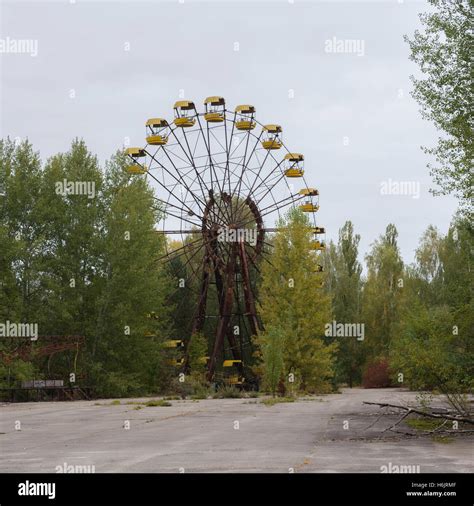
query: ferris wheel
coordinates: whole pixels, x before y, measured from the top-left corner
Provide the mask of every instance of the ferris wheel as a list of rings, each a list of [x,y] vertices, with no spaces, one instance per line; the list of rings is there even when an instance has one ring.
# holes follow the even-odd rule
[[[245,363],[245,350],[253,335],[264,329],[256,311],[255,275],[262,261],[267,261],[271,244],[266,240],[268,234],[277,231],[279,218],[292,206],[297,206],[309,216],[314,238],[310,246],[316,253],[325,249],[325,243],[320,237],[326,231],[317,225],[316,214],[319,208],[319,191],[307,184],[304,173],[304,155],[290,151],[284,144],[282,127],[277,124],[261,124],[256,118],[256,108],[251,105],[239,105],[233,110],[227,109],[224,97],[213,96],[205,99],[203,112],[198,112],[193,101],[183,100],[174,103],[174,119],[150,118],[145,125],[146,146],[125,149],[129,160],[127,171],[134,175],[144,175],[153,182],[157,203],[163,215],[159,228],[160,233],[166,234],[168,251],[162,260],[168,261],[178,258],[190,274],[189,284],[196,290],[196,307],[188,335],[170,345],[182,348],[183,354],[174,364],[184,369],[188,366],[187,352],[192,336],[203,330],[209,318],[213,318],[212,337],[207,364],[207,378],[211,381],[223,375],[228,383],[242,385],[248,378]],[[214,294],[216,314],[209,314],[209,300]],[[321,264],[315,264],[317,272],[322,270]],[[234,332],[244,326],[247,332]]]

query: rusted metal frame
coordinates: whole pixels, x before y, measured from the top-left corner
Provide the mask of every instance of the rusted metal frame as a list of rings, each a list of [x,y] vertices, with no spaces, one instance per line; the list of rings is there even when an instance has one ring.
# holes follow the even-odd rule
[[[239,242],[239,254],[241,266],[243,285],[244,297],[245,301],[246,315],[249,321],[251,330],[253,335],[257,335],[259,330],[259,325],[256,313],[255,302],[250,282],[250,274],[244,242]]]
[[[227,333],[231,317],[234,299],[234,294],[236,259],[235,244],[229,261],[225,267],[225,280],[222,285],[221,297],[222,297],[221,313],[216,333],[216,337],[213,350],[209,361],[207,378],[210,382],[214,375],[217,357],[223,346],[224,338]]]

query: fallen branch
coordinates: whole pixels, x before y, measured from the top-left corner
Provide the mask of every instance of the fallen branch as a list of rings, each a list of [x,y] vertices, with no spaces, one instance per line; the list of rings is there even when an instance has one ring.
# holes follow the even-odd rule
[[[440,425],[431,431],[428,432],[431,434],[432,434],[440,430],[447,424],[448,420],[444,420],[444,422]]]
[[[394,427],[395,427],[406,418],[410,413],[411,415],[412,410],[409,409],[400,419],[391,426],[384,430],[383,432],[394,429]]]
[[[383,417],[381,416],[385,416],[384,415],[383,411],[377,418],[375,421],[375,422],[372,423],[368,426],[364,428],[364,432],[365,431],[377,424],[377,422]]]
[[[395,408],[403,410],[408,411],[406,416],[410,413],[415,413],[420,415],[438,419],[457,421],[474,425],[474,419],[468,418],[461,416],[454,416],[446,414],[437,414],[431,413],[413,408],[397,405],[387,403],[383,403],[373,402],[364,401],[363,404],[373,405],[377,405],[381,407],[388,407]]]

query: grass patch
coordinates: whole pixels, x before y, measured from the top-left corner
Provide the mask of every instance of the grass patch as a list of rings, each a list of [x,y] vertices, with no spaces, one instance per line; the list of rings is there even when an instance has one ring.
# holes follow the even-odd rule
[[[433,420],[435,419],[418,418],[414,418],[406,420],[406,425],[416,430],[423,431],[429,431],[433,430],[442,425],[443,421]]]
[[[268,398],[261,401],[261,402],[267,406],[272,406],[279,403],[284,403],[295,402],[295,399],[291,397],[271,397],[273,398]]]
[[[148,407],[169,407],[173,405],[169,402],[165,400],[151,400],[143,404]]]
[[[302,401],[307,402],[328,402],[322,398],[312,397],[304,397],[299,399]]]
[[[242,392],[233,386],[227,385],[223,385],[216,391],[212,397],[216,399],[231,398],[241,398],[244,396]]]
[[[245,397],[248,398],[257,398],[259,397],[259,393],[256,391],[248,391],[245,393]]]
[[[121,404],[120,400],[115,400],[109,403],[111,404],[108,405],[121,405]]]
[[[133,408],[135,410],[141,410],[142,408],[142,406],[138,405]]]
[[[432,438],[433,441],[438,443],[447,444],[451,443],[455,440],[452,437],[440,435],[436,435],[432,436]]]

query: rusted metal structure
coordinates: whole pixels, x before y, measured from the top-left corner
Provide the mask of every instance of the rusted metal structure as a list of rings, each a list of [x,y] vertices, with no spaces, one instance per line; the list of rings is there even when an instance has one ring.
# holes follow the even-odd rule
[[[6,349],[0,351],[0,359],[7,367],[16,359],[20,359],[26,362],[30,362],[47,357],[47,369],[49,374],[52,359],[56,354],[70,351],[74,352],[72,371],[75,373],[78,356],[81,348],[86,343],[83,335],[40,335],[35,338],[18,336],[5,339]],[[32,379],[23,382],[19,385],[0,388],[0,399],[7,400],[11,402],[35,400],[63,400],[90,399],[90,388],[71,384],[64,384],[64,380],[52,379],[39,380]]]
[[[13,337],[8,339],[8,351],[0,351],[0,359],[7,365],[11,363],[14,359],[19,358],[25,361],[30,361],[34,358],[45,357],[51,357],[58,353],[70,350],[75,350],[75,361],[81,346],[83,346],[85,341],[84,336],[76,335],[41,335],[34,339],[27,337]]]
[[[253,105],[239,105],[232,110],[227,109],[224,98],[213,96],[205,99],[203,112],[198,112],[193,101],[180,99],[174,106],[174,120],[154,118],[145,121],[147,146],[127,148],[126,153],[130,162],[126,169],[131,175],[150,178],[156,191],[157,204],[163,215],[158,232],[167,235],[168,252],[162,259],[166,261],[180,259],[181,269],[177,274],[178,290],[183,286],[182,273],[184,268],[190,274],[184,282],[194,290],[196,307],[188,335],[183,336],[184,359],[176,364],[185,369],[188,364],[187,351],[193,336],[204,330],[211,336],[207,361],[207,376],[210,381],[216,380],[226,369],[235,370],[236,374],[225,374],[229,384],[242,384],[248,377],[245,358],[251,337],[263,329],[257,313],[255,280],[259,272],[259,264],[268,256],[270,245],[266,235],[277,230],[280,213],[292,206],[298,206],[309,215],[315,234],[324,233],[324,229],[316,226],[316,212],[319,208],[319,192],[306,184],[304,173],[304,155],[288,151],[283,141],[283,128],[279,125],[258,123]],[[181,236],[181,242],[174,239],[175,235]]]

